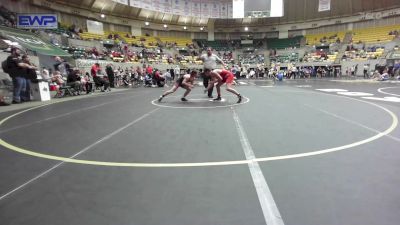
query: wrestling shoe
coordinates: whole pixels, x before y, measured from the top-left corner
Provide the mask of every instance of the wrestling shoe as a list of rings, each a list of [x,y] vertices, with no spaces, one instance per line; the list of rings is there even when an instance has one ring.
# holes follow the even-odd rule
[[[221,101],[222,99],[219,95],[217,98],[213,99],[213,101]]]
[[[239,94],[237,103],[241,103],[242,99],[242,96],[240,95]]]
[[[181,101],[185,102],[189,101],[185,98],[181,98]]]
[[[160,96],[160,99],[159,97],[158,102],[161,102],[163,98],[163,96]]]

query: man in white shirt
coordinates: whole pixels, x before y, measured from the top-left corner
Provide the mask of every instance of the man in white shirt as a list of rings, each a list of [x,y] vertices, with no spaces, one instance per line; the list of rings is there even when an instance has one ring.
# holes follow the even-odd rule
[[[177,66],[174,68],[174,75],[176,78],[180,78],[180,69],[179,65],[175,65]]]
[[[162,77],[165,79],[166,83],[169,83],[167,84],[171,83],[172,79],[172,77],[169,71],[167,69],[162,75]]]
[[[222,67],[226,67],[226,66],[222,60],[216,55],[212,53],[212,49],[211,48],[207,48],[207,53],[202,55],[199,59],[203,61],[204,70],[208,69],[212,71],[212,70],[217,69],[217,62],[219,62],[224,66]],[[203,75],[203,84],[205,88],[207,88],[209,83],[210,77]],[[209,98],[213,98],[212,94],[213,90],[213,88],[209,89],[208,90],[208,96]]]

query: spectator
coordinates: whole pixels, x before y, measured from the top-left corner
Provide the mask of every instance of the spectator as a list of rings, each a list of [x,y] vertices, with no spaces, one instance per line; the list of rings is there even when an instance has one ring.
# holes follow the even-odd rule
[[[81,78],[81,82],[82,84],[85,88],[86,93],[89,94],[92,90],[93,87],[92,86],[93,83],[91,82],[90,75],[87,71],[85,75],[83,78],[82,80]]]
[[[103,75],[101,70],[100,65],[99,63],[95,63],[92,67],[91,70],[91,76],[92,76],[94,81],[96,85],[102,87],[101,91],[104,92],[105,90],[109,90],[109,86],[110,82],[105,79],[104,80],[104,75]]]
[[[146,73],[150,75],[154,74],[153,73],[153,68],[149,65],[147,65],[146,69]]]
[[[109,84],[110,82],[110,87],[113,88],[115,87],[114,82],[114,70],[112,66],[112,64],[107,64],[106,69],[106,73],[108,78]]]
[[[79,71],[78,69],[75,69],[69,73],[67,77],[67,85],[74,89],[77,94],[80,95],[81,88],[81,84],[80,80],[81,80],[80,76]]]
[[[174,69],[174,77],[175,77],[179,78],[180,76],[180,69],[179,65],[176,65]]]
[[[60,72],[61,71],[54,71],[54,72],[51,78],[51,82],[55,82],[57,85],[62,86],[64,85],[64,81],[62,76]]]
[[[30,101],[31,99],[31,82],[37,80],[36,67],[34,69],[30,68],[25,68],[24,70],[24,74],[26,85],[25,91],[24,94],[24,101]],[[30,62],[30,60],[29,56],[25,54],[25,55],[22,56],[22,62],[28,64],[26,65],[34,66],[33,63]]]
[[[363,68],[364,79],[368,79],[369,78],[368,73],[368,71],[369,67],[366,63]]]
[[[71,66],[61,58],[58,56],[55,57],[56,64],[55,62],[54,67],[55,71],[59,71],[60,73],[63,77],[67,77],[68,73],[70,72]]]
[[[49,70],[47,68],[43,67],[42,70],[41,75],[43,80],[47,80],[46,81],[50,79]]]
[[[169,83],[172,81],[172,77],[170,72],[168,71],[170,70],[166,70],[163,74],[162,76],[168,84]]]
[[[13,85],[13,103],[16,104],[20,103],[27,100],[25,97],[26,89],[26,80],[24,76],[24,69],[36,69],[36,67],[30,65],[23,62],[22,61],[19,57],[21,53],[21,51],[17,48],[12,48],[11,51],[11,55],[7,57],[6,63],[7,71],[4,71],[9,74],[12,79]]]

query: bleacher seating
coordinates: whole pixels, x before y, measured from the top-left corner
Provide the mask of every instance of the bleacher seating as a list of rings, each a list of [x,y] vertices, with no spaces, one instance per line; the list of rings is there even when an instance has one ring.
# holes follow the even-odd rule
[[[127,43],[127,44],[141,46],[148,48],[152,48],[156,46],[157,46],[158,41],[155,37],[149,36],[137,36],[135,37],[130,35],[129,36],[127,32],[105,32],[102,36],[101,34],[97,34],[86,32],[82,32],[84,33],[80,33],[80,37],[84,40],[103,40],[107,39],[111,34],[113,37],[118,34],[118,39]]]
[[[0,25],[2,25],[12,27],[16,25],[16,21],[17,21],[16,17],[16,13],[14,12],[12,12],[3,6],[0,6]]]
[[[296,47],[296,48],[300,47],[300,42],[303,37],[302,36],[298,36],[298,37],[283,39],[274,38],[270,39],[267,39],[267,47],[270,49],[284,49]]]
[[[326,53],[324,52],[320,52],[316,51],[318,52],[308,53],[303,57],[303,62],[334,62],[338,56],[338,52],[330,52]]]
[[[232,51],[234,47],[240,46],[240,40],[229,41],[225,40],[217,40],[213,41],[201,40],[196,40],[199,46],[202,48],[210,47],[217,51]]]
[[[67,52],[71,54],[72,54],[73,58],[77,59],[78,58],[83,58],[85,56],[86,52],[87,51],[83,48],[77,48],[65,46],[61,46],[62,49]]]
[[[252,65],[259,64],[264,64],[265,62],[265,58],[263,54],[256,54],[258,55],[252,54],[246,54],[242,55],[238,55],[239,62],[242,64],[248,64]]]
[[[271,62],[276,63],[295,63],[299,61],[299,54],[297,53],[288,53],[279,55],[273,56],[271,56]]]
[[[392,25],[390,26],[374,27],[362,29],[354,30],[352,39],[353,43],[357,43],[361,42],[366,43],[371,43],[386,42],[391,41],[394,39],[395,35],[389,35],[390,32],[394,30],[400,30],[400,25]]]
[[[382,57],[385,51],[385,49],[381,47],[371,50],[372,49],[363,50],[358,50],[346,51],[344,56],[343,59],[350,60],[355,60],[360,61],[372,59],[377,59]]]
[[[324,44],[328,44],[335,43],[339,38],[342,43],[346,33],[345,31],[340,31],[342,32],[332,32],[316,34],[309,34],[305,36],[306,38],[306,44],[311,46]]]
[[[188,46],[186,45],[190,45],[192,44],[192,40],[191,38],[179,37],[164,37],[160,36],[158,37],[164,44],[167,43],[176,43],[176,47],[180,48],[184,48]]]
[[[80,33],[80,37],[84,40],[102,40],[107,38],[105,34],[101,35],[103,34],[97,34],[86,32],[82,32],[84,33]]]

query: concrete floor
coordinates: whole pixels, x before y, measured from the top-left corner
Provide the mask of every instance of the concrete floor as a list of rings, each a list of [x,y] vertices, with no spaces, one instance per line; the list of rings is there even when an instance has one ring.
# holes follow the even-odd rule
[[[157,88],[137,88],[119,93],[65,101],[29,110],[8,119],[0,125],[0,225],[84,224],[89,225],[185,225],[189,224],[210,225],[256,225],[269,224],[304,225],[397,225],[400,220],[400,177],[400,156],[399,152],[400,130],[397,126],[397,118],[400,114],[400,103],[394,100],[390,102],[317,90],[322,89],[344,89],[350,92],[365,92],[377,97],[400,97],[400,85],[387,83],[334,82],[327,80],[291,80],[278,83],[267,81],[246,81],[236,88],[247,98],[242,105],[235,105],[236,97],[223,91],[224,102],[210,102],[199,86],[188,97],[189,103],[178,101],[184,90],[179,89],[175,94],[159,103],[154,101],[164,90]],[[1,120],[22,110],[23,109],[0,113]],[[270,218],[278,213],[282,218]]]

